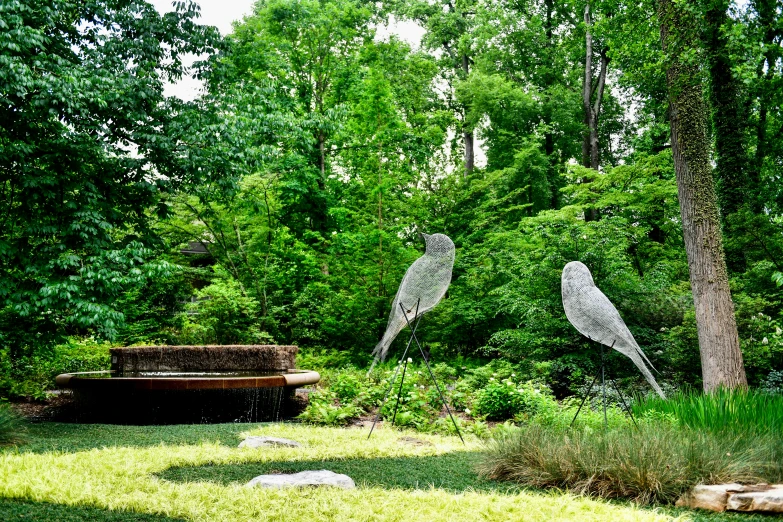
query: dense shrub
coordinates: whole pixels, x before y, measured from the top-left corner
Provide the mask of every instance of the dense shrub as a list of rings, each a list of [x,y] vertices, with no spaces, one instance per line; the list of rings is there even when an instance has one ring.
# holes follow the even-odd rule
[[[76,339],[72,338],[65,343],[55,346],[51,351],[25,356],[12,360],[7,350],[0,349],[0,397],[25,397],[37,399],[45,399],[47,390],[54,388],[54,379],[59,373],[106,370],[110,367],[109,344],[98,342],[91,338]]]
[[[512,379],[498,380],[491,378],[489,382],[477,392],[474,404],[474,412],[491,420],[503,420],[513,418],[532,417],[542,412],[556,407],[556,404],[548,389],[544,386],[531,383],[517,384]]]

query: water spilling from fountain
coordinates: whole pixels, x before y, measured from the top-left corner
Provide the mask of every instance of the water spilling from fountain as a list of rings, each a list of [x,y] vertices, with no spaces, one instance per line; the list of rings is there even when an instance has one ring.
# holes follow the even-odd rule
[[[275,421],[287,413],[296,387],[318,382],[320,378],[316,372],[295,369],[296,346],[257,345],[251,346],[231,346],[164,346],[111,349],[111,369],[103,372],[85,372],[59,375],[56,380],[59,386],[73,390],[79,422],[97,422],[127,424],[160,424]]]

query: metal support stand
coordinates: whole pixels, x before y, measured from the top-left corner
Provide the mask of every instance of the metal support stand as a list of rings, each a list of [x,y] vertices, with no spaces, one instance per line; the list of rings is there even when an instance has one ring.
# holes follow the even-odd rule
[[[465,444],[464,440],[437,381],[433,373],[423,349],[418,340],[416,334],[416,330],[421,319],[419,316],[414,325],[411,325],[408,315],[402,303],[399,303],[407,324],[411,331],[411,336],[401,359],[394,373],[389,387],[387,391],[376,415],[368,437],[369,439],[376,424],[379,418],[381,410],[385,404],[389,394],[393,388],[400,365],[404,368],[401,380],[396,404],[392,420],[393,427],[401,397],[405,373],[407,366],[407,354],[412,342],[415,341],[421,355],[428,370],[430,376],[439,394],[441,400],[447,411],[450,418],[461,441]],[[417,300],[416,310],[414,318],[418,315],[419,302]]]
[[[604,345],[599,343],[601,347],[601,364],[599,369],[585,394],[575,415],[569,427],[573,427],[576,420],[591,392],[593,387],[600,376],[601,380],[602,395],[604,422],[604,426],[608,427],[607,410],[606,383]],[[614,381],[610,378],[609,381],[617,393],[622,403],[623,409],[629,416],[637,430],[640,430],[633,415],[622,394]],[[615,345],[613,341],[611,348]]]

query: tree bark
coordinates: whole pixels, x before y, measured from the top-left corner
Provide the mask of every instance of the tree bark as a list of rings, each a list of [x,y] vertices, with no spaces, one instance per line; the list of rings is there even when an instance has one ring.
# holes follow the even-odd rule
[[[730,22],[727,12],[729,5],[728,0],[711,0],[705,15],[706,27],[704,42],[707,50],[711,85],[710,94],[712,109],[712,118],[715,133],[717,188],[721,214],[724,220],[730,215],[735,213],[748,202],[750,185],[747,170],[748,158],[744,147],[745,125],[749,116],[743,113],[744,104],[741,99],[739,84],[732,72],[728,46],[722,27]]]
[[[583,107],[583,121],[585,128],[582,144],[582,162],[583,166],[598,170],[600,163],[600,155],[598,133],[598,123],[609,60],[606,47],[602,49],[600,54],[601,60],[597,83],[594,89],[592,68],[593,50],[592,22],[589,2],[584,9],[585,37],[585,64],[582,99]],[[600,218],[596,208],[585,208],[585,221],[596,221]]]
[[[583,83],[582,101],[583,109],[583,123],[585,127],[582,144],[582,165],[586,167],[590,167],[591,157],[591,144],[590,139],[591,123],[592,119],[591,114],[592,74],[592,61],[593,47],[591,27],[590,4],[585,5],[584,16],[584,20],[586,33],[585,36],[585,65]]]
[[[759,114],[756,132],[756,150],[749,176],[754,189],[754,193],[760,207],[762,203],[759,193],[761,174],[767,153],[767,128],[768,112],[770,105],[770,92],[773,88],[773,82],[775,74],[774,64],[781,53],[780,46],[776,44],[775,40],[781,30],[776,27],[776,0],[752,0],[751,3],[758,16],[758,22],[762,30],[762,42],[766,49],[764,56],[758,65],[756,87],[759,103]]]
[[[681,44],[690,42],[698,33],[698,20],[672,0],[660,0],[658,5],[661,41],[664,53],[668,54],[667,80],[672,149],[677,181],[684,239],[695,308],[704,390],[712,391],[722,386],[729,388],[746,387],[747,383],[730,292],[721,234],[717,201],[710,162],[706,110],[702,92],[702,81],[697,64],[683,60]]]
[[[464,163],[465,169],[464,174],[466,178],[472,174],[474,167],[474,136],[472,131],[464,130],[463,133],[464,149]],[[468,76],[470,60],[467,55],[462,55],[462,71],[466,80]],[[464,113],[467,115],[469,108],[464,106]]]

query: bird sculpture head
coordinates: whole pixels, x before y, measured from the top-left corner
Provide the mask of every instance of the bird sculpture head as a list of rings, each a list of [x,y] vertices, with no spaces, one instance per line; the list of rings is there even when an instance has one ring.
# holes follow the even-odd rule
[[[442,257],[444,256],[453,257],[454,253],[454,244],[450,238],[443,234],[438,233],[433,235],[426,234],[422,234],[426,245],[425,254],[435,257]]]
[[[578,261],[572,261],[565,266],[562,273],[561,286],[563,296],[572,295],[580,289],[586,287],[596,287],[589,269],[584,264]]]

